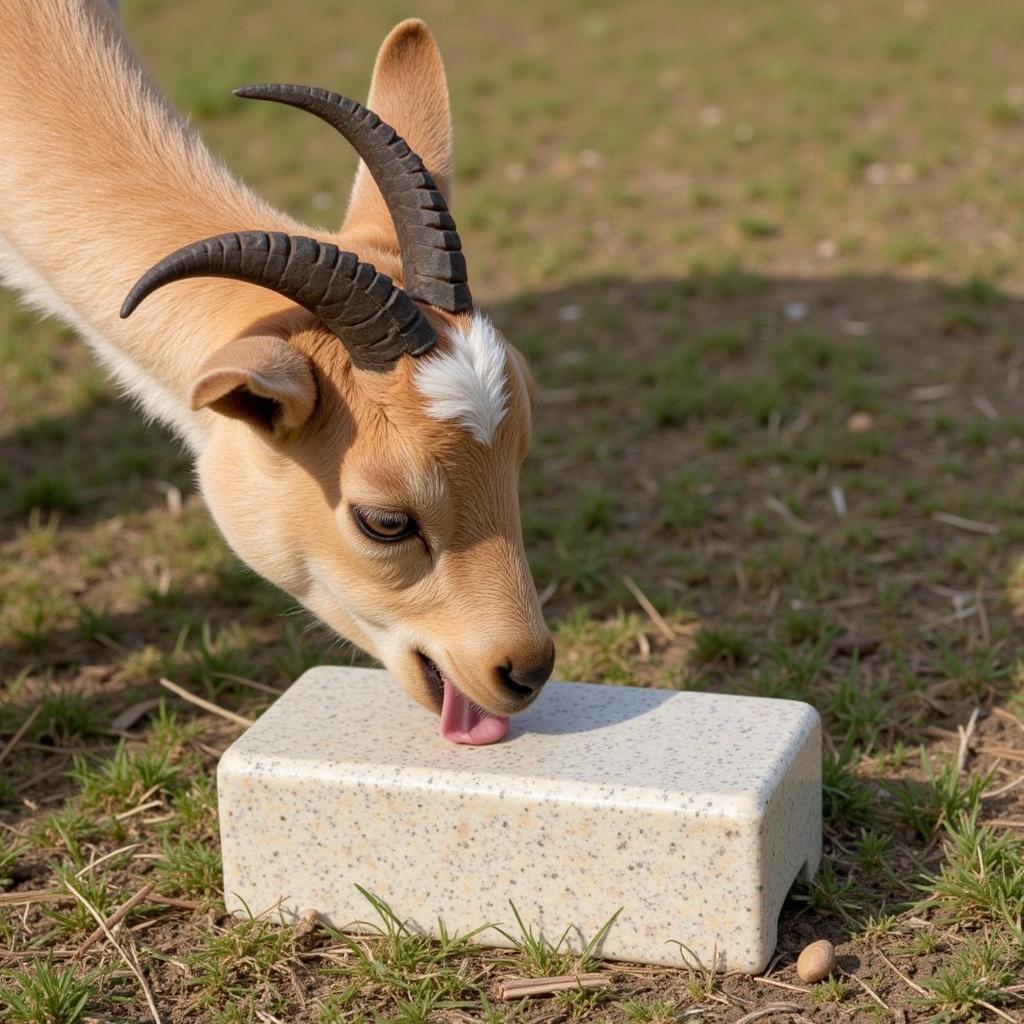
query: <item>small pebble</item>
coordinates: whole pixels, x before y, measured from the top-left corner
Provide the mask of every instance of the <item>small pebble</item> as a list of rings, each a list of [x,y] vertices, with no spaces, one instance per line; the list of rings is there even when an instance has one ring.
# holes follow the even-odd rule
[[[826,978],[836,968],[836,958],[834,946],[827,940],[818,940],[806,946],[800,954],[797,963],[797,973],[801,981],[810,984],[816,983]]]
[[[860,411],[852,414],[847,421],[847,429],[853,433],[863,433],[871,430],[874,426],[874,420],[872,415],[866,412]]]

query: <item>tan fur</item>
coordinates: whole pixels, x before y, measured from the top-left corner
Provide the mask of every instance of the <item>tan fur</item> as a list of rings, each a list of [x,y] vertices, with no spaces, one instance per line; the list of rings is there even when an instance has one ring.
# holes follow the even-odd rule
[[[342,345],[309,315],[275,293],[234,282],[205,279],[183,281],[156,292],[127,322],[118,318],[119,305],[132,283],[152,264],[181,245],[219,233],[245,229],[279,230],[333,241],[401,281],[395,231],[375,185],[362,168],[340,233],[304,227],[264,203],[217,164],[143,73],[103,0],[0,0],[0,274],[36,304],[75,325],[133,397],[176,430],[196,453],[201,491],[228,542],[253,568],[289,592],[338,632],[382,659],[417,700],[437,710],[415,654],[429,655],[477,704],[499,714],[522,708],[496,680],[498,667],[540,662],[551,646],[522,548],[516,488],[518,469],[529,444],[530,380],[521,358],[508,359],[508,412],[488,447],[456,425],[431,419],[414,384],[415,361],[406,356],[391,374],[354,370]],[[450,185],[451,128],[444,69],[434,41],[421,21],[406,21],[392,30],[379,53],[368,104],[407,138],[447,193]],[[361,535],[352,518],[351,505],[412,511],[428,542],[379,545]],[[443,337],[440,313],[429,311]]]

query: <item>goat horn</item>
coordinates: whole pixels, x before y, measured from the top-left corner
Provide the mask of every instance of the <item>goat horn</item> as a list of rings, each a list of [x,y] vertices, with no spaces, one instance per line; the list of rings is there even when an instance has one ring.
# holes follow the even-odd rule
[[[379,371],[390,370],[402,354],[420,355],[436,342],[436,333],[417,305],[385,275],[378,273],[372,265],[359,261],[354,254],[304,236],[292,236],[278,232],[246,231],[215,236],[178,249],[148,270],[132,288],[121,307],[120,316],[125,319],[153,291],[175,280],[201,276],[229,277],[267,288],[282,294],[316,315],[343,342],[357,368]]]
[[[323,89],[285,84],[248,85],[234,90],[236,96],[286,104],[314,114],[338,130],[356,150],[378,186],[395,224],[403,266],[403,286],[411,297],[452,313],[462,313],[473,309],[465,261],[456,227],[443,196],[420,158],[391,126],[356,101]]]

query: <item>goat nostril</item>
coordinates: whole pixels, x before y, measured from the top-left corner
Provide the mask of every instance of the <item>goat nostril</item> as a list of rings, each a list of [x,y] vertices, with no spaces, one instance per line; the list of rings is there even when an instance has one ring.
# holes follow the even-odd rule
[[[512,664],[499,667],[498,675],[503,685],[517,696],[525,698],[531,696],[541,689],[550,677],[554,666],[555,654],[553,644],[541,661],[530,664]]]

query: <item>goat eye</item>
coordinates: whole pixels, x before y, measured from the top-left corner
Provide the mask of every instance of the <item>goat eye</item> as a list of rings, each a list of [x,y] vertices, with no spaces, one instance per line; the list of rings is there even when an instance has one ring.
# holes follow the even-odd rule
[[[412,517],[406,513],[389,510],[373,509],[353,507],[352,512],[357,525],[365,535],[374,540],[386,543],[401,541],[417,533],[419,528]]]

